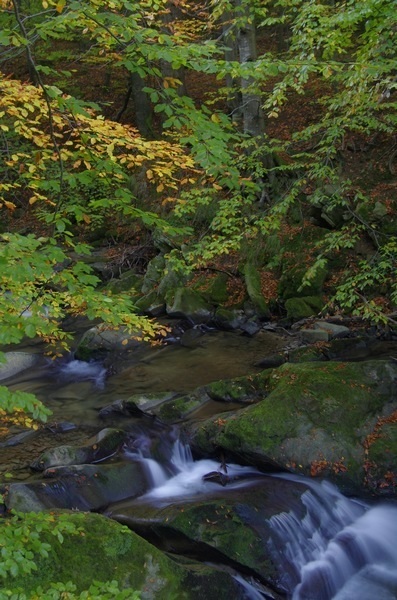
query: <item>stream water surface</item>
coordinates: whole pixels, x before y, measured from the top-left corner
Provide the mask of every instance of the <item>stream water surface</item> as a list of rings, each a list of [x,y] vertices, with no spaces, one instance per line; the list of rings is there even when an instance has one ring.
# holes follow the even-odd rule
[[[142,432],[141,443],[123,450],[123,460],[140,461],[148,479],[148,490],[142,495],[129,501],[129,508],[145,505],[164,507],[177,503],[204,500],[214,495],[226,497],[240,488],[260,483],[263,478],[274,488],[305,483],[301,501],[306,510],[298,512],[292,507],[270,517],[267,522],[272,534],[267,543],[269,555],[279,566],[281,587],[286,597],[295,600],[397,600],[397,506],[392,504],[370,505],[359,499],[345,498],[331,483],[314,481],[288,474],[264,474],[253,467],[227,464],[228,485],[223,487],[205,477],[208,473],[219,472],[219,462],[211,460],[194,460],[188,447],[180,442],[175,427],[163,452],[154,456],[144,443],[154,432]],[[264,338],[246,338],[232,334],[219,333],[204,337],[194,348],[171,347],[159,350],[147,349],[130,356],[117,373],[109,377],[106,369],[101,362],[87,363],[70,358],[55,364],[44,361],[5,382],[10,388],[33,392],[53,410],[53,421],[72,422],[78,428],[56,440],[58,445],[66,440],[77,443],[86,433],[104,427],[98,416],[99,409],[115,400],[127,398],[133,394],[172,391],[187,391],[214,380],[252,372],[252,365],[265,354]],[[36,439],[33,446],[29,441],[11,448],[2,446],[2,464],[12,454],[11,471],[17,474],[17,465],[49,443],[51,436],[49,432],[46,437]],[[255,599],[271,597],[242,578],[247,598]],[[20,467],[20,480],[29,480],[29,470]],[[212,412],[220,412],[216,402]],[[280,340],[275,340],[276,347],[281,345]],[[109,507],[108,514],[116,511]]]

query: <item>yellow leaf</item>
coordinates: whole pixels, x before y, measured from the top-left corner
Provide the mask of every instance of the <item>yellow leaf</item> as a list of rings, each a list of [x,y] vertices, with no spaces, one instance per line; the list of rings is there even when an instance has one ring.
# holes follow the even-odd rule
[[[14,203],[7,201],[3,200],[4,204],[8,209],[12,211],[16,209],[16,205]]]
[[[159,193],[163,191],[164,190],[164,186],[163,184],[159,184],[156,189],[157,192]]]
[[[147,179],[151,180],[152,178],[153,180],[153,171],[149,169],[148,171],[147,169],[146,175]]]
[[[219,123],[220,121],[220,120],[219,116],[215,113],[211,115],[211,121],[215,123]]]
[[[127,345],[128,343],[128,339],[123,339],[125,340],[122,340],[121,344],[123,345]]]
[[[56,11],[60,14],[63,10],[65,6],[66,2],[66,0],[58,0],[58,2],[56,6]]]
[[[90,224],[91,222],[91,217],[90,219],[89,215],[83,214],[83,219],[85,223]]]
[[[38,197],[37,196],[33,196],[29,198],[29,204],[32,205],[38,200]]]

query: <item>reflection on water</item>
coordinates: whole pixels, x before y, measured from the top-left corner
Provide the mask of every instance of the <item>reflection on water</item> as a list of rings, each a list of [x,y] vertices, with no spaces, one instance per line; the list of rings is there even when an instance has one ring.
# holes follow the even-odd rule
[[[78,424],[99,425],[98,410],[118,399],[126,399],[135,394],[171,391],[176,392],[187,392],[213,381],[241,376],[256,371],[255,364],[265,356],[273,353],[280,349],[286,340],[270,332],[261,332],[254,337],[250,337],[230,332],[213,331],[199,338],[188,348],[176,344],[158,348],[143,344],[121,358],[107,371],[102,363],[98,362],[87,363],[73,359],[56,361],[50,361],[45,365],[29,369],[5,382],[11,390],[20,390],[33,393],[53,411],[53,420],[72,421]],[[116,374],[110,374],[116,369]]]

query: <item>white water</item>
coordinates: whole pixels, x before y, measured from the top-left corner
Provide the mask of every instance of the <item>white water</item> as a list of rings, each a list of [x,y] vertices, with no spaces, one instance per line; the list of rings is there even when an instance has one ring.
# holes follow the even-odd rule
[[[167,470],[152,458],[144,457],[141,452],[135,453],[125,452],[136,458],[138,456],[144,465],[152,488],[142,499],[157,499],[171,502],[176,499],[187,496],[192,497],[204,494],[214,490],[219,490],[222,486],[217,483],[203,480],[204,476],[212,472],[220,473],[226,475],[219,462],[209,459],[194,461],[189,446],[184,444],[177,440],[173,446]],[[261,475],[257,469],[228,463],[227,468],[227,475],[231,480],[227,485],[227,489],[235,489],[244,485],[244,480],[234,480],[234,478],[246,478],[251,475],[256,477]]]
[[[61,378],[73,381],[92,381],[98,388],[103,389],[105,381],[106,370],[100,362],[87,362],[75,359],[71,360],[71,361],[61,364],[58,371]]]
[[[310,488],[301,496],[305,514],[299,516],[293,511],[276,515],[268,520],[275,535],[269,543],[269,551],[275,561],[286,569],[282,584],[288,592],[288,597],[293,600],[397,600],[397,506],[389,505],[370,507],[363,502],[346,498],[331,484],[326,482],[320,483],[295,476],[282,474],[274,476],[275,481],[280,478],[296,482],[303,482]],[[261,476],[257,469],[227,463],[227,475],[231,480],[223,489],[219,484],[203,480],[203,476],[213,472],[224,473],[223,466],[218,462],[209,459],[194,461],[188,447],[176,440],[166,468],[151,458],[140,457],[147,470],[153,487],[141,500],[158,501],[162,504],[189,497],[199,497],[215,490],[227,494],[229,490],[245,485],[247,478]],[[253,599],[265,597],[245,581],[248,596]]]
[[[272,517],[269,521],[280,542],[279,547],[273,546],[271,550],[279,559],[287,561],[296,575],[296,581],[286,579],[285,584],[291,591],[293,600],[395,600],[397,596],[397,505],[388,505],[369,507],[363,503],[345,498],[335,487],[328,483],[321,484],[305,480],[312,490],[303,493],[302,500],[306,508],[306,515],[301,519],[292,511]],[[280,476],[295,481],[300,481],[292,476]]]

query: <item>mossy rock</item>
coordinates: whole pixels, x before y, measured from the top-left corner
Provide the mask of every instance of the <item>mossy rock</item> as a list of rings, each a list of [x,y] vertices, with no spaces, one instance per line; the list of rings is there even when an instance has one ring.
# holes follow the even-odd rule
[[[395,379],[397,375],[397,366],[381,360],[356,363],[326,363],[318,362],[294,364],[286,363],[277,369],[266,371],[266,378],[256,376],[248,381],[253,386],[252,395],[258,397],[262,394],[263,399],[253,406],[241,410],[231,416],[226,414],[202,423],[193,434],[193,443],[203,452],[219,447],[242,455],[255,453],[273,461],[283,468],[293,468],[304,474],[321,474],[329,476],[348,486],[365,485],[365,439],[373,430],[377,415],[388,409],[397,398]],[[388,468],[389,454],[383,459],[378,457],[380,468]]]
[[[165,267],[165,260],[162,255],[158,255],[151,260],[148,264],[146,270],[142,286],[142,293],[146,294],[150,292],[157,287],[163,275]]]
[[[311,281],[310,284],[305,286],[301,289],[302,281],[307,269],[300,266],[299,257],[297,257],[298,266],[295,265],[285,269],[280,279],[278,290],[280,297],[284,300],[291,298],[310,296],[321,294],[328,271],[325,267],[319,268],[315,276]]]
[[[369,487],[373,492],[381,494],[397,494],[397,464],[396,460],[397,452],[397,409],[392,414],[378,421],[380,427],[375,427],[374,433],[367,438],[368,446],[368,459],[366,465],[366,479]]]
[[[278,292],[282,300],[298,297],[318,295],[322,293],[324,281],[329,271],[326,266],[319,268],[309,284],[300,290],[303,278],[309,266],[308,259],[308,255],[314,251],[316,243],[322,239],[326,233],[323,228],[313,226],[297,227],[295,232],[290,232],[282,237],[283,247],[283,252],[281,260],[282,273],[279,281]]]
[[[140,292],[142,286],[143,280],[143,276],[137,274],[132,271],[126,271],[118,278],[111,279],[106,285],[106,289],[111,291],[113,293],[117,293],[127,291],[131,291],[134,295],[138,296]]]
[[[222,304],[228,301],[230,295],[228,287],[229,276],[225,273],[219,273],[212,277],[201,276],[197,279],[192,287],[197,291],[209,302],[216,305]]]
[[[307,511],[302,498],[309,487],[303,482],[292,482],[260,475],[256,473],[245,487],[233,488],[233,482],[226,483],[227,492],[221,493],[216,484],[211,483],[205,498],[192,496],[174,500],[173,504],[143,506],[127,500],[111,507],[109,514],[115,519],[127,524],[133,529],[137,524],[149,536],[154,533],[160,538],[164,547],[173,547],[176,543],[183,553],[196,553],[208,561],[236,565],[238,571],[243,572],[248,569],[253,575],[257,575],[262,583],[270,585],[269,596],[275,599],[285,598],[285,590],[280,592],[278,586],[288,567],[284,563],[281,568],[282,572],[281,576],[276,562],[272,560],[271,547],[276,541],[277,536],[272,529],[270,521],[272,517],[291,511],[303,519]]]
[[[240,328],[243,323],[248,319],[241,310],[235,310],[229,309],[222,307],[218,307],[215,312],[214,321],[220,329],[230,330],[234,330]]]
[[[165,300],[158,294],[156,290],[154,290],[146,294],[135,301],[135,307],[140,311],[153,317],[157,317],[165,313]]]
[[[212,314],[212,308],[198,292],[190,288],[181,287],[168,293],[166,299],[166,308],[168,316],[175,317],[186,318],[195,323],[205,322],[209,320]]]
[[[29,574],[18,573],[15,577],[2,578],[2,598],[8,597],[7,590],[28,595],[39,587],[46,591],[53,582],[74,582],[77,594],[88,589],[94,580],[104,581],[117,581],[120,589],[129,589],[141,592],[141,598],[148,600],[199,600],[205,598],[216,600],[227,599],[231,597],[243,598],[231,576],[225,573],[220,573],[208,567],[203,567],[196,572],[179,565],[142,538],[118,523],[98,514],[70,512],[67,517],[71,524],[79,530],[75,533],[63,533],[63,543],[48,531],[39,533],[40,540],[51,545],[47,556],[43,556],[33,550],[37,569]],[[56,523],[58,513],[54,512],[53,521]]]
[[[232,380],[222,380],[211,383],[205,388],[209,397],[216,401],[231,402],[240,402],[244,404],[251,404],[262,399],[266,393],[266,389],[270,372],[265,371],[261,373],[236,378]]]
[[[311,316],[316,315],[321,311],[324,305],[323,299],[319,296],[306,296],[304,297],[299,297],[289,298],[285,303],[285,307],[287,311],[287,318],[289,318],[297,321]]]
[[[262,318],[269,318],[270,312],[266,301],[262,294],[260,272],[252,263],[245,263],[243,270],[246,287],[249,298],[253,305],[258,316]]]
[[[159,416],[161,420],[170,423],[186,418],[193,412],[199,409],[205,404],[209,402],[209,398],[204,390],[197,390],[196,392],[188,395],[173,399],[168,400],[162,404],[157,411],[153,411]]]

